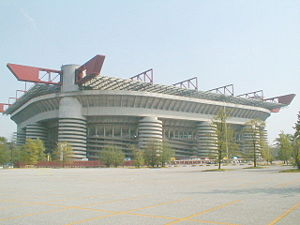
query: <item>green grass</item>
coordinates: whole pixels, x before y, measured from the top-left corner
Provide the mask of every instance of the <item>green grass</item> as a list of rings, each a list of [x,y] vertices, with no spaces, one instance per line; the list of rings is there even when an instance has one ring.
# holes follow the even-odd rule
[[[262,169],[267,167],[265,167],[259,166],[255,167],[251,166],[253,167],[246,167],[242,169]]]
[[[208,170],[204,170],[201,172],[223,172],[233,170],[235,169],[210,169]]]
[[[279,172],[281,173],[300,173],[300,169],[289,169],[287,170],[283,170]]]

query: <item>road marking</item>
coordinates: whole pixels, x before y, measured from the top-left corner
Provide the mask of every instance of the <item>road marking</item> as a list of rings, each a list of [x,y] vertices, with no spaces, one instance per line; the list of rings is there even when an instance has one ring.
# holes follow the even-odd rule
[[[275,219],[270,223],[267,225],[273,225],[277,223],[281,220],[287,216],[292,212],[298,208],[300,207],[300,203],[299,203],[295,205],[286,211],[278,217]]]
[[[87,219],[76,221],[66,224],[64,225],[70,225],[79,224],[96,220],[98,220],[114,216],[119,215],[125,215],[129,213],[145,209],[152,208],[164,205],[176,203],[184,201],[191,199],[192,198],[186,198],[182,199],[176,200],[164,202],[157,204],[152,205],[139,208],[125,211],[116,212],[108,215],[92,217]]]
[[[46,202],[59,202],[73,200],[87,199],[91,199],[99,197],[101,197],[106,196],[104,197],[111,196],[115,196],[113,195],[92,195],[94,196],[89,196],[83,197],[85,196],[81,197],[66,197],[61,199],[57,199],[48,201]]]
[[[54,212],[58,212],[66,210],[67,209],[51,209],[53,210],[42,211],[34,213],[26,214],[21,215],[17,216],[2,218],[0,218],[0,221],[4,221],[16,219],[21,218],[27,217],[31,216],[44,214]]]
[[[102,209],[89,208],[80,206],[68,206],[59,204],[55,204],[48,202],[36,202],[16,201],[19,203],[29,205],[44,205],[48,206],[59,207],[63,209],[56,209],[44,211],[17,216],[4,218],[0,219],[0,221],[5,221],[10,220],[27,217],[37,215],[49,213],[54,212],[59,212],[70,209],[75,209],[91,211],[110,213],[111,214],[104,217],[108,216],[119,215],[132,215],[145,217],[156,218],[160,218],[168,220],[178,220],[181,218],[175,217],[156,215],[154,215],[135,213],[131,211],[136,211],[148,208],[150,208],[162,205],[174,203],[183,200],[176,200],[174,201],[161,203],[149,206],[147,206],[142,208],[125,211],[114,211]],[[209,221],[194,219],[190,218],[192,219],[187,219],[187,221],[192,221],[202,223],[214,224],[219,225],[237,225],[239,224],[234,224],[222,222],[213,221]],[[14,206],[17,207],[23,207],[21,206]],[[15,208],[13,207],[6,207],[9,208]]]
[[[160,218],[170,220],[177,220],[181,218],[176,217],[165,216],[155,215],[144,214],[136,213],[129,213],[126,215],[133,215],[145,217],[158,218]],[[235,224],[223,222],[211,221],[202,220],[196,219],[189,219],[186,221],[192,221],[202,223],[214,224],[221,225],[238,225],[240,224]]]
[[[117,202],[131,200],[133,200],[141,198],[146,196],[148,195],[141,195],[143,196],[138,196],[130,198],[121,199],[111,200],[100,202],[90,204],[80,205],[83,207],[97,206],[98,205],[107,204]]]
[[[193,221],[201,223],[215,224],[218,225],[238,225],[240,224],[235,224],[223,222],[211,221],[202,220],[194,219],[189,219],[186,221]]]
[[[28,201],[6,200],[6,202],[16,202],[20,204],[37,205],[44,205],[57,207],[61,207],[61,209],[55,209],[43,211],[32,213],[25,214],[17,216],[10,217],[0,218],[0,221],[5,221],[10,220],[27,217],[43,214],[54,212],[58,212],[67,210],[72,209],[83,209],[97,211],[109,213],[120,213],[113,211],[100,209],[84,208],[84,206],[66,206],[58,204],[54,204],[46,202],[28,202]],[[126,200],[130,200],[128,199],[121,199],[117,201]],[[111,201],[109,202],[104,202],[100,204],[110,203]],[[115,202],[116,200],[112,201]],[[133,199],[132,197],[131,199]]]
[[[214,211],[225,207],[231,205],[235,204],[239,202],[240,202],[240,200],[236,200],[234,201],[233,201],[217,206],[208,209],[191,215],[186,217],[180,218],[174,221],[168,222],[170,223],[166,223],[165,225],[169,225],[178,223],[184,221],[186,221],[194,217],[198,216]]]

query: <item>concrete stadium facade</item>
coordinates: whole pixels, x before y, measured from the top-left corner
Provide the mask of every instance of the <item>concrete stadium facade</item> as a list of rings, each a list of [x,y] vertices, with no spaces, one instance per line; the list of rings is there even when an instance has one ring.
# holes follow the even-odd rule
[[[109,77],[100,75],[78,86],[75,81],[75,72],[78,67],[77,65],[63,65],[62,70],[62,85],[37,84],[6,110],[5,114],[11,114],[11,119],[17,123],[17,144],[23,144],[29,138],[43,140],[48,149],[54,148],[58,142],[69,142],[72,146],[76,160],[94,160],[98,158],[98,154],[105,145],[116,145],[122,148],[126,155],[130,157],[130,149],[132,145],[142,148],[152,141],[167,141],[175,151],[177,158],[184,158],[193,156],[202,157],[209,157],[216,151],[216,139],[215,126],[211,123],[221,109],[225,109],[228,113],[228,122],[237,132],[236,136],[237,142],[243,142],[246,136],[241,132],[245,126],[245,123],[253,119],[267,120],[273,109],[285,106],[284,104],[264,101],[260,99],[249,99],[176,87],[172,85],[161,85],[127,79]]]

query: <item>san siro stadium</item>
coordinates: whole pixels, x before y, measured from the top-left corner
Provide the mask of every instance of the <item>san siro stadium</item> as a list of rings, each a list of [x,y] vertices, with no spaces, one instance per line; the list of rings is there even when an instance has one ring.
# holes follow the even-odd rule
[[[126,153],[127,157],[131,157],[131,146],[142,148],[152,141],[166,141],[175,151],[177,159],[196,157],[204,158],[209,157],[216,151],[216,128],[211,122],[222,109],[227,112],[228,122],[235,131],[235,136],[237,143],[243,143],[248,136],[243,131],[246,123],[253,119],[265,120],[273,113],[290,104],[295,95],[286,95],[267,99],[262,96],[262,91],[243,94],[238,96],[234,95],[233,84],[207,91],[198,90],[196,77],[191,79],[171,85],[154,84],[152,70],[147,71],[128,79],[116,78],[99,74],[105,57],[99,54],[82,66],[74,65],[63,65],[60,70],[55,70],[11,64],[7,66],[19,81],[35,82],[35,85],[4,110],[17,125],[17,145],[23,145],[27,139],[42,139],[49,150],[55,148],[58,142],[68,142],[73,148],[75,160],[96,160],[103,146],[112,145],[118,146]],[[43,81],[37,76],[42,72],[47,74],[54,73],[59,76],[59,81],[55,83],[51,80]]]

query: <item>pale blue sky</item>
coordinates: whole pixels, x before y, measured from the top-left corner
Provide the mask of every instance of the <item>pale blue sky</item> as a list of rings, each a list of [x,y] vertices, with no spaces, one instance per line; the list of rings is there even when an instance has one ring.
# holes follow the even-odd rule
[[[59,69],[62,64],[81,64],[98,53],[106,55],[106,60],[102,70],[104,75],[126,78],[153,67],[155,83],[171,84],[197,75],[201,91],[228,84],[233,83],[237,94],[263,89],[266,97],[293,93],[297,94],[293,103],[278,114],[272,114],[267,123],[270,140],[274,139],[280,131],[293,132],[292,127],[296,120],[296,115],[300,108],[300,0],[197,0],[193,1],[185,0],[126,0],[112,1],[72,0],[0,0],[0,102],[7,102],[8,97],[15,95],[15,90],[22,88],[24,84],[16,80],[6,67],[6,63],[14,63]],[[8,116],[0,116],[0,136],[10,137],[16,127]]]

